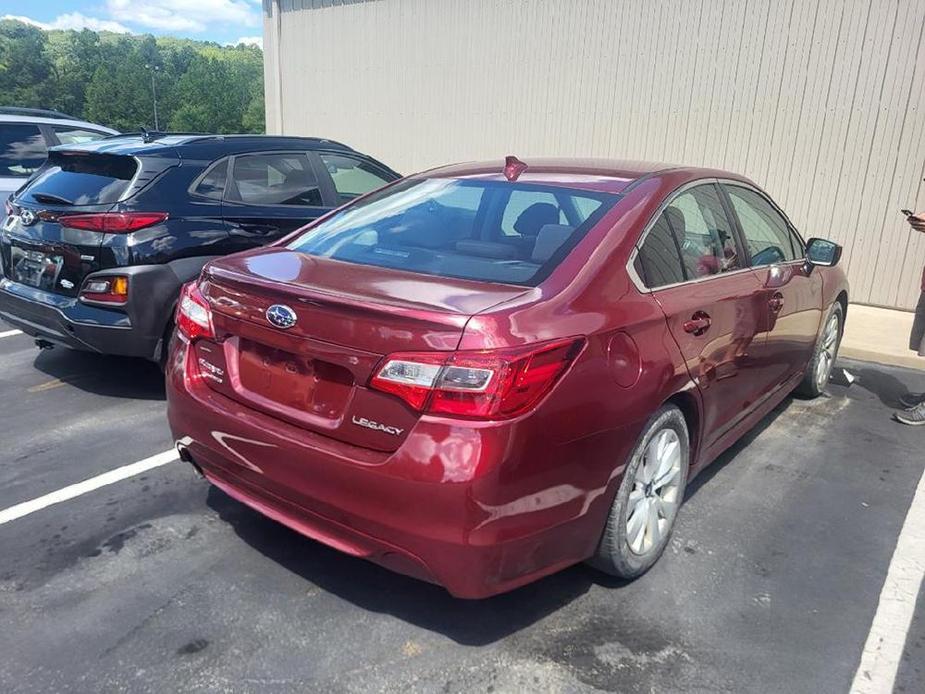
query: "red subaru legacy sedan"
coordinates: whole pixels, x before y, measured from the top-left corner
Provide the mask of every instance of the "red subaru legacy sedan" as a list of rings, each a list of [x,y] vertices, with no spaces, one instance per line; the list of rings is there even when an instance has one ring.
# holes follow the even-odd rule
[[[803,238],[769,196],[748,179],[723,171],[599,160],[516,160],[451,166],[413,175],[354,201],[271,246],[215,260],[182,293],[168,371],[169,420],[181,455],[227,494],[311,538],[406,574],[441,584],[458,597],[479,598],[503,592],[583,560],[619,577],[636,578],[655,562],[666,546],[687,482],[796,388],[811,397],[825,389],[837,352],[848,304],[847,281],[837,265],[842,250],[830,241]]]

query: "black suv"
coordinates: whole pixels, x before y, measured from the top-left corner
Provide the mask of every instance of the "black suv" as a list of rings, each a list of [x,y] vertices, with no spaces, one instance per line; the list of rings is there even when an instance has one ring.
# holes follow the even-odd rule
[[[169,340],[174,309],[182,283],[194,279],[209,259],[271,242],[352,199],[399,178],[399,174],[379,162],[340,143],[322,139],[247,135],[149,135],[115,136],[93,143],[53,148],[45,165],[6,202],[6,217],[0,229],[0,317],[37,339],[38,346],[60,344],[83,350],[161,360]]]

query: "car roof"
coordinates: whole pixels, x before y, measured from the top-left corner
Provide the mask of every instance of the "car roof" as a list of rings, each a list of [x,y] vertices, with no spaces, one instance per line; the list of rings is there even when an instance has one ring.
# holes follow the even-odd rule
[[[119,132],[108,127],[94,123],[77,119],[57,117],[49,117],[30,115],[23,115],[4,113],[0,112],[0,123],[13,123],[40,124],[61,126],[61,125],[78,127],[90,129],[115,135]]]
[[[60,146],[55,149],[134,156],[180,155],[186,158],[213,158],[218,156],[267,149],[323,149],[353,152],[352,148],[338,142],[322,138],[247,134],[214,135],[197,133],[137,133],[117,135],[93,142]]]
[[[553,185],[614,193],[623,192],[633,183],[654,175],[671,172],[692,180],[700,178],[726,178],[749,181],[740,175],[721,170],[657,162],[607,158],[578,158],[524,157],[522,161],[528,166],[517,178],[518,182]],[[440,167],[416,175],[420,177],[472,179],[505,181],[504,160],[489,160],[456,164]]]

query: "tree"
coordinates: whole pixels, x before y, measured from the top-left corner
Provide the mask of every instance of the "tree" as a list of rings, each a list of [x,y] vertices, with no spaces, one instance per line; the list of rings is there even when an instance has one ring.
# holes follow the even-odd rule
[[[100,39],[97,33],[86,29],[81,31],[49,32],[48,36],[47,51],[53,70],[53,87],[47,106],[72,114],[84,113],[87,87],[101,59]]]
[[[102,123],[122,131],[138,131],[142,128],[154,129],[153,104],[149,83],[149,73],[141,56],[130,39],[126,38],[103,50],[104,58],[95,71],[86,91],[85,117],[90,121]]]
[[[17,21],[3,20],[0,24],[0,97],[1,105],[15,105],[27,107],[41,107],[45,105],[48,94],[52,72],[51,62],[45,52],[47,39],[45,32],[37,28]]]
[[[172,37],[139,36],[91,31],[47,31],[16,21],[0,21],[0,105],[50,107],[126,131],[137,131],[140,127],[153,128],[153,104],[149,64],[160,68],[156,75],[159,121],[162,128],[215,132],[264,132],[263,53],[257,47],[240,45],[233,47]]]

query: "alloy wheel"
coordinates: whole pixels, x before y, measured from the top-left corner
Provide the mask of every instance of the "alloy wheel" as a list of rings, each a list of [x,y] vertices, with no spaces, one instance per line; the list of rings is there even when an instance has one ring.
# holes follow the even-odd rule
[[[818,357],[815,376],[817,387],[821,390],[825,387],[829,380],[832,368],[834,364],[837,354],[840,323],[839,317],[837,313],[833,313],[826,325],[823,335],[821,348]]]
[[[681,443],[677,432],[671,428],[664,428],[655,433],[646,446],[642,459],[637,467],[627,506],[626,535],[628,546],[634,554],[645,555],[659,546],[661,540],[669,531],[680,500],[680,493],[682,456]]]

